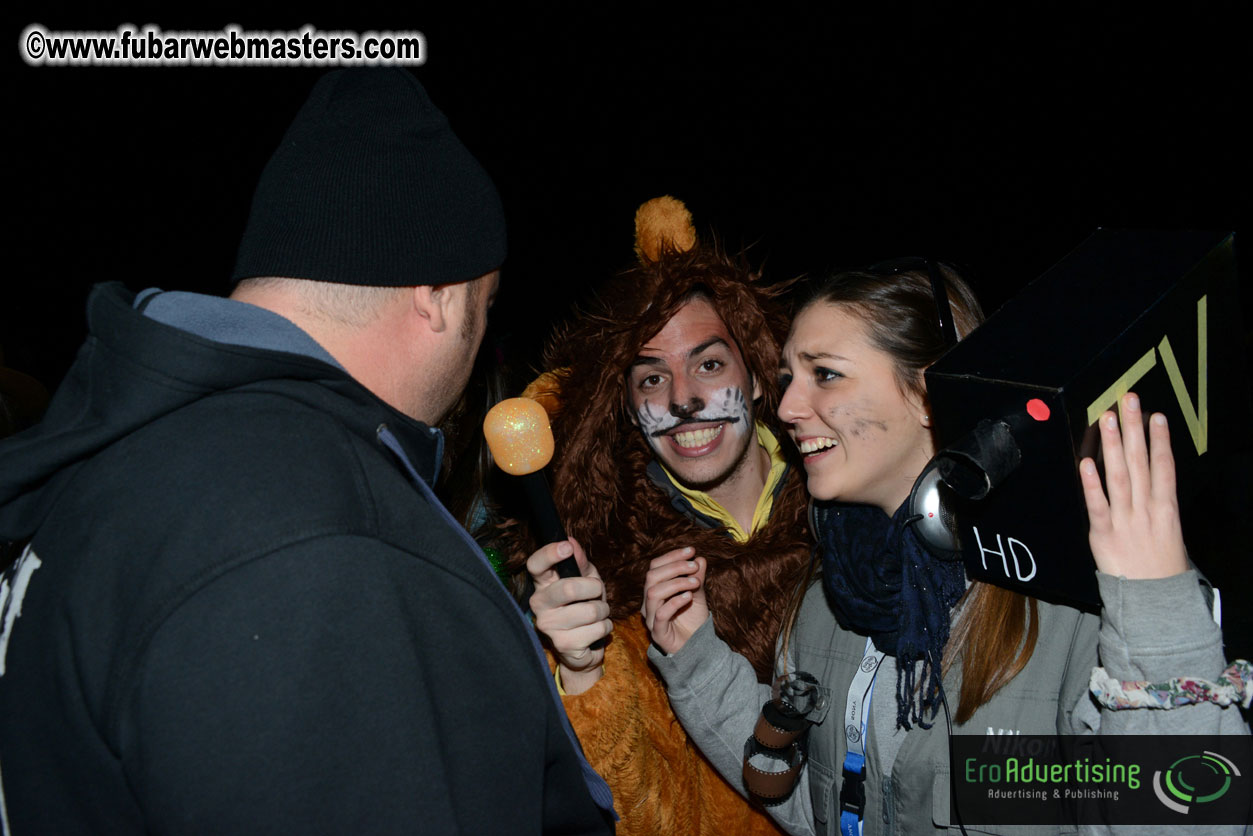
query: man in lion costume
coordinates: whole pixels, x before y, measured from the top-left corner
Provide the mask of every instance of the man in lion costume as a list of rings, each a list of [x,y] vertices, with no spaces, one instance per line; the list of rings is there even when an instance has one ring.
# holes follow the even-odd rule
[[[536,588],[530,602],[538,628],[548,639],[564,704],[589,760],[613,788],[621,834],[777,834],[769,819],[720,777],[686,738],[647,659],[649,635],[640,613],[650,564],[695,563],[718,634],[753,664],[761,681],[769,681],[781,617],[811,556],[803,475],[785,459],[776,428],[778,353],[787,320],[777,308],[778,289],[766,287],[746,264],[698,241],[683,203],[668,197],[647,202],[635,217],[638,263],[603,287],[596,304],[554,335],[545,358],[549,370],[526,391],[548,408],[557,449],[550,470],[555,502],[572,539],[539,549],[515,528],[507,547],[515,568],[525,563]],[[560,580],[551,566],[573,553],[584,576]]]

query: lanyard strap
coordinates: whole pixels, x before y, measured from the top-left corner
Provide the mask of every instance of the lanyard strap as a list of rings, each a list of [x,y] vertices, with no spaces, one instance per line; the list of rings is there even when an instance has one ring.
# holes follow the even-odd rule
[[[877,673],[885,654],[875,648],[869,636],[866,640],[863,658],[848,691],[844,716],[844,728],[846,739],[846,753],[843,764],[843,779],[840,792],[840,831],[843,836],[860,836],[865,804],[864,778],[869,709]]]

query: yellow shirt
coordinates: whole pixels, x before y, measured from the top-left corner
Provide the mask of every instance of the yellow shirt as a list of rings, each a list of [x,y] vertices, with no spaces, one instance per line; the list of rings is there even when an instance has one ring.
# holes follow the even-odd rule
[[[663,464],[662,468],[673,485],[691,504],[698,511],[725,526],[736,542],[744,543],[769,520],[775,491],[786,469],[786,463],[779,442],[771,431],[760,421],[755,426],[758,444],[769,454],[771,465],[770,470],[754,511],[750,532],[745,532],[737,520],[716,501],[704,492],[688,488],[678,482]]]

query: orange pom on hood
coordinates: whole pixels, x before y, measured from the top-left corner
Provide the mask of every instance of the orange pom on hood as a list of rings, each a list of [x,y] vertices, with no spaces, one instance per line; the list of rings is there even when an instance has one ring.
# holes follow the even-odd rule
[[[651,199],[640,206],[635,215],[635,252],[640,261],[659,261],[665,252],[686,252],[696,245],[696,234],[691,214],[683,202],[669,195]]]

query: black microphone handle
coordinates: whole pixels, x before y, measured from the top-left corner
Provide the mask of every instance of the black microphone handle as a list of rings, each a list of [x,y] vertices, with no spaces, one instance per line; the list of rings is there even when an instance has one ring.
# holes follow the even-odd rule
[[[544,545],[566,540],[568,536],[557,512],[543,471],[539,470],[519,477],[531,511],[534,532],[538,541]],[[576,561],[573,556],[556,563],[555,567],[560,577],[567,578],[581,576]]]
[[[549,544],[566,540],[568,536],[557,512],[544,473],[540,470],[518,477],[531,509],[534,531],[538,540],[543,544]],[[558,562],[554,567],[561,578],[581,577],[575,557],[571,556]],[[607,638],[603,637],[590,645],[590,649],[597,650],[605,646]]]

